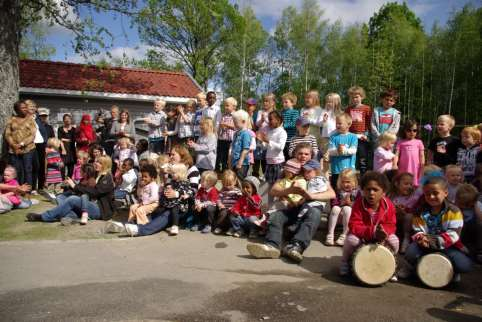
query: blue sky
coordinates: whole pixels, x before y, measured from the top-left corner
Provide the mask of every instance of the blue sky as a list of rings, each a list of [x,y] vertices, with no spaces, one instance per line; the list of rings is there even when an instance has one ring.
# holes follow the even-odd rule
[[[113,47],[110,51],[114,57],[122,57],[124,53],[129,57],[141,58],[149,47],[141,43],[136,28],[131,28],[129,18],[110,13],[94,14],[96,23],[105,27],[114,35]],[[372,15],[388,0],[317,0],[320,6],[325,12],[324,18],[328,19],[333,22],[339,19],[344,25],[348,25],[359,22],[367,22]],[[407,3],[410,8],[422,21],[426,30],[430,30],[435,20],[443,25],[454,10],[458,10],[468,3],[478,7],[482,6],[482,0],[408,0]],[[229,0],[233,3],[237,3],[240,6],[251,6],[267,31],[272,32],[274,29],[283,9],[290,5],[299,6],[302,0]],[[84,62],[84,59],[74,52],[70,43],[72,36],[70,32],[58,26],[50,27],[50,33],[47,39],[48,43],[56,48],[56,54],[51,58],[55,61]],[[80,15],[91,13],[84,12]]]

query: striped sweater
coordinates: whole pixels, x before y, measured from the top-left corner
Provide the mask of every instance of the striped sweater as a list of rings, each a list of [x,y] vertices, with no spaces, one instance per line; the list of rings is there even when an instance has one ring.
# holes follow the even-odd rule
[[[412,223],[413,229],[415,233],[412,238],[415,242],[425,235],[431,235],[437,238],[436,248],[440,250],[447,249],[453,246],[459,249],[464,247],[461,242],[459,234],[463,226],[463,215],[459,208],[445,200],[443,209],[438,215],[432,215],[429,207],[424,209],[420,215],[413,218]]]
[[[318,152],[318,145],[316,139],[313,135],[309,134],[305,136],[298,136],[293,137],[289,145],[289,156],[294,157],[293,153],[296,148],[297,145],[301,143],[306,143],[311,144],[312,148],[312,157],[317,156]]]

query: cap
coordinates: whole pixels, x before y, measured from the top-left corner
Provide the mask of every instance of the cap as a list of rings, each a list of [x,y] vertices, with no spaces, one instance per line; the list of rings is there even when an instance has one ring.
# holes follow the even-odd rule
[[[46,108],[38,108],[38,112],[39,116],[45,116],[43,115],[48,116],[49,114],[49,110]]]
[[[248,100],[247,98],[246,104],[249,105],[255,105],[257,104],[257,100],[253,98],[249,98]]]
[[[301,170],[301,164],[294,159],[291,159],[287,161],[284,166],[284,170],[288,171],[294,174],[299,174]]]
[[[315,160],[312,159],[308,161],[303,165],[303,169],[306,170],[317,170],[321,168],[321,166],[319,162]]]
[[[254,188],[256,193],[258,193],[260,184],[260,182],[256,177],[252,176],[247,176],[243,181],[249,182]]]
[[[296,122],[296,125],[302,126],[306,126],[310,124],[310,122],[307,118],[303,117],[299,117]]]

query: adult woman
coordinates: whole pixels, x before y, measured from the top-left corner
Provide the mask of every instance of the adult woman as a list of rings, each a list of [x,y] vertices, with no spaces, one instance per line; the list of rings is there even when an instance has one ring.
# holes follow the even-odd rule
[[[80,151],[88,151],[89,145],[90,144],[96,141],[96,134],[91,122],[91,116],[88,114],[84,114],[82,117],[81,122],[78,129],[76,130],[75,139],[77,143],[77,149]]]
[[[63,172],[63,177],[67,176],[70,177],[72,176],[74,166],[76,162],[75,139],[75,128],[72,124],[72,116],[69,114],[63,114],[63,126],[58,128],[57,135],[58,139],[62,141],[62,150],[61,154],[64,165]]]
[[[76,195],[70,196],[65,199],[56,207],[41,214],[34,214],[32,213],[27,215],[27,220],[32,221],[54,222],[66,217],[74,219],[81,217],[80,224],[86,224],[88,218],[93,219],[100,219],[107,220],[111,218],[113,213],[113,205],[112,205],[114,186],[113,179],[111,173],[112,161],[110,157],[106,156],[100,156],[94,163],[94,167],[97,173],[97,183],[94,188],[74,183],[70,178],[66,179],[65,183],[70,186]],[[80,195],[88,195],[89,202]],[[87,212],[88,217],[82,215]]]
[[[45,152],[46,144],[48,139],[48,135],[47,130],[44,124],[41,120],[38,114],[38,109],[37,104],[32,100],[28,99],[24,101],[28,108],[28,113],[29,117],[33,118],[36,130],[34,141],[35,145],[35,152],[33,156],[32,163],[32,194],[37,194],[37,191],[44,188],[45,180]]]
[[[35,150],[34,138],[37,130],[34,119],[29,115],[27,103],[18,100],[14,105],[14,109],[17,115],[10,118],[6,124],[5,135],[5,139],[9,147],[9,156],[10,162],[17,170],[18,180],[20,184],[26,183],[32,186],[33,182],[33,161]]]
[[[119,121],[112,124],[112,127],[109,133],[117,138],[127,137],[134,141],[135,137],[135,127],[133,121],[131,124],[130,120],[129,113],[127,110],[122,110],[120,113]]]
[[[154,234],[165,229],[168,225],[170,220],[169,216],[170,212],[168,211],[162,212],[157,208],[151,215],[151,221],[145,225],[125,224],[125,225],[119,222],[110,222],[106,225],[105,230],[107,232],[126,232],[132,236],[145,236]],[[177,145],[172,148],[170,155],[172,165],[173,164],[185,164],[188,168],[187,180],[189,180],[191,188],[196,192],[198,188],[200,179],[199,171],[193,164],[193,160],[187,149],[179,145]],[[167,198],[176,198],[174,190],[169,190],[165,192]]]

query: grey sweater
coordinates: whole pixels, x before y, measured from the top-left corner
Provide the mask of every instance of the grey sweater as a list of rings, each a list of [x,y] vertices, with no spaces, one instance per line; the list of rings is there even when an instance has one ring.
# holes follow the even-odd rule
[[[216,159],[217,141],[217,137],[214,133],[207,136],[203,136],[199,137],[198,142],[194,145],[194,149],[196,153],[196,167],[202,169],[210,170],[214,170],[215,166]]]

